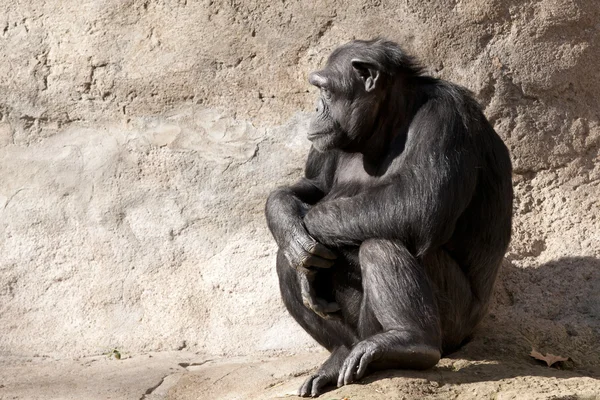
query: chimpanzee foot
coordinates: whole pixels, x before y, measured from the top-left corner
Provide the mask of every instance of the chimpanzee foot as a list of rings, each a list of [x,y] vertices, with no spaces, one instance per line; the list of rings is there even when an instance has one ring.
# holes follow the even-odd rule
[[[418,369],[427,369],[436,365],[441,355],[438,346],[421,343],[414,339],[399,332],[389,331],[371,337],[356,344],[345,360],[339,372],[337,383],[338,387],[352,383],[362,378],[365,374],[369,365],[375,369],[391,369],[395,368]]]
[[[323,319],[339,319],[340,315],[338,312],[340,308],[337,302],[330,302],[317,296],[312,283],[315,278],[315,273],[311,271],[307,273],[301,273],[299,277],[301,290],[301,294],[303,303],[306,307],[314,312]]]
[[[326,387],[335,385],[342,363],[350,351],[345,346],[341,346],[332,352],[332,353],[315,374],[311,375],[302,385],[298,391],[298,395],[302,397],[314,397],[318,396],[324,392]]]

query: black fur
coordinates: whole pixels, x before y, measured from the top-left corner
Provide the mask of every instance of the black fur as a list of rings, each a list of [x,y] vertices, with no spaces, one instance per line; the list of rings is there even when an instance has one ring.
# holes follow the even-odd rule
[[[305,177],[290,187],[279,188],[270,195],[266,207],[267,222],[279,247],[277,266],[283,300],[290,313],[315,340],[332,352],[330,359],[300,387],[300,396],[318,395],[329,384],[347,384],[361,378],[368,368],[429,368],[437,363],[442,354],[455,350],[467,339],[486,312],[496,276],[510,239],[512,206],[511,164],[508,151],[466,88],[423,75],[420,67],[396,44],[385,40],[355,41],[334,50],[324,70],[311,74],[309,81],[323,90],[308,136],[313,142],[306,165]]]

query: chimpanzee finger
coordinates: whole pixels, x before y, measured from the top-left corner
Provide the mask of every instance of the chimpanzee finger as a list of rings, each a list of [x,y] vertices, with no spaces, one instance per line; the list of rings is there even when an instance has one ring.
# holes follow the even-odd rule
[[[360,361],[355,377],[356,380],[360,380],[364,375],[366,371],[368,366],[373,359],[373,355],[366,353],[361,357]]]
[[[303,299],[303,301],[304,305],[311,310],[320,317],[324,319],[329,319],[328,314],[324,312],[320,305],[315,301],[315,299],[308,297],[307,297]]]
[[[310,308],[323,318],[328,319],[334,319],[338,315],[333,314],[340,311],[341,309],[338,303],[334,302],[328,302],[327,300],[317,297],[313,292],[311,299],[311,306]]]
[[[343,321],[343,316],[341,312],[337,311],[336,312],[326,313],[324,319],[331,321]]]
[[[313,312],[319,316],[320,318],[325,319],[329,319],[327,314],[323,312],[318,307],[315,307],[311,308]]]
[[[333,312],[329,312],[321,310],[321,312],[316,314],[318,315],[322,318],[326,320],[333,321],[342,321],[343,319],[341,312],[337,311]]]
[[[301,397],[307,397],[311,395],[313,385],[313,381],[317,378],[317,375],[311,375],[310,377],[306,379],[302,386],[299,389],[297,394]]]
[[[328,260],[324,258],[313,255],[307,255],[303,260],[301,266],[306,267],[329,268],[335,263],[331,260]]]
[[[359,355],[351,353],[345,361],[340,371],[338,378],[337,386],[340,387],[351,383],[354,381],[353,376],[357,366],[359,362]]]
[[[311,397],[315,397],[319,396],[322,392],[323,387],[326,386],[329,381],[326,377],[320,376],[319,376],[312,382],[312,386]]]
[[[315,271],[308,268],[303,267],[305,266],[298,265],[296,268],[297,271],[301,273],[301,274],[305,276],[309,274],[314,273],[314,272]]]
[[[303,266],[302,262],[297,261],[298,259],[296,255],[293,254],[295,253],[290,252],[286,252],[284,255],[290,266],[294,268],[298,271],[305,275],[311,274],[311,270]]]
[[[326,259],[336,259],[337,255],[332,251],[320,243],[316,242],[308,249],[310,253]]]

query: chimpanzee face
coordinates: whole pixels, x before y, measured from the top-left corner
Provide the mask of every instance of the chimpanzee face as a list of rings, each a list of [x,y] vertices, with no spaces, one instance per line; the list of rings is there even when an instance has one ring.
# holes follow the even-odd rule
[[[378,86],[380,74],[376,67],[362,61],[357,57],[352,57],[352,47],[344,51],[332,54],[323,70],[314,72],[309,75],[309,83],[320,89],[320,96],[317,103],[316,112],[312,119],[309,127],[308,138],[316,149],[322,152],[334,149],[345,149],[366,138],[374,132],[375,121],[383,93]]]

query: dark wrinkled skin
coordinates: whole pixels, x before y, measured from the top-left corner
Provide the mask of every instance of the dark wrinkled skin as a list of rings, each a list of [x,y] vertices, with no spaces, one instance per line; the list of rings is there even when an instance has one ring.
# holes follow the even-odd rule
[[[434,366],[442,355],[458,348],[471,334],[486,312],[497,272],[510,239],[512,206],[511,166],[508,151],[467,90],[456,85],[422,75],[420,68],[395,43],[380,40],[352,42],[333,51],[324,69],[310,74],[309,80],[321,93],[307,136],[313,144],[307,159],[304,177],[292,185],[274,190],[266,202],[267,223],[278,245],[277,269],[282,297],[289,312],[312,337],[331,352],[331,356],[299,389],[300,396],[318,396],[330,385],[342,386],[357,381],[370,371],[383,368],[425,369]]]

